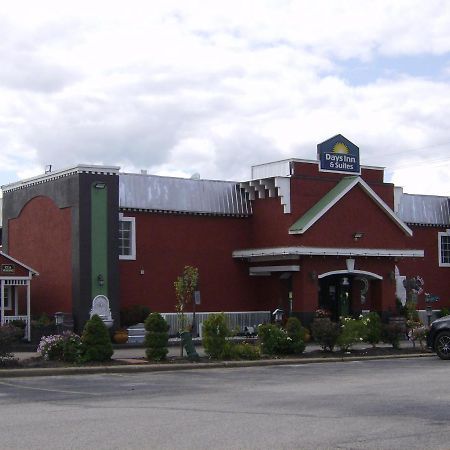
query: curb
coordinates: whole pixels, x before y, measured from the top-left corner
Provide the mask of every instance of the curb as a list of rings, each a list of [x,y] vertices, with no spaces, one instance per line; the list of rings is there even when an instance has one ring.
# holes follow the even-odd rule
[[[57,376],[91,374],[134,373],[142,373],[185,370],[225,368],[257,367],[322,363],[350,362],[359,361],[380,360],[403,359],[414,358],[435,357],[436,355],[432,353],[411,353],[413,354],[393,355],[365,356],[354,356],[311,358],[283,359],[271,359],[251,361],[227,361],[208,363],[189,363],[155,364],[102,366],[84,367],[62,367],[58,368],[0,369],[0,378],[25,377],[50,376]]]

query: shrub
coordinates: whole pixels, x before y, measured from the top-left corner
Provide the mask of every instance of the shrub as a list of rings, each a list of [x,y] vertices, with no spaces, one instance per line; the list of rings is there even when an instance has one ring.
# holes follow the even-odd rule
[[[268,355],[272,355],[280,353],[280,350],[288,345],[283,342],[287,340],[287,333],[278,326],[273,324],[263,324],[258,327],[258,337],[260,341],[261,345],[261,352]]]
[[[227,341],[225,346],[224,353],[224,359],[234,359],[253,360],[260,359],[261,351],[259,346],[247,343],[235,343]]]
[[[438,314],[439,317],[444,317],[448,315],[450,315],[450,309],[445,307],[441,309]]]
[[[369,343],[374,347],[379,343],[381,339],[382,329],[381,320],[379,315],[375,312],[371,312],[363,317],[362,321],[365,327],[365,333],[364,340]]]
[[[268,355],[287,354],[298,354],[303,352],[305,347],[304,341],[300,338],[301,331],[297,323],[298,319],[290,322],[290,329],[292,334],[292,338],[289,334],[288,331],[273,324],[260,325],[258,329],[258,334],[261,344],[261,352]]]
[[[146,348],[146,355],[147,359],[157,361],[165,359],[169,349],[167,348],[169,336],[168,331],[170,327],[164,318],[160,314],[155,312],[150,314],[145,321],[146,334],[144,344]]]
[[[219,359],[224,357],[226,348],[226,337],[230,335],[225,316],[222,312],[221,314],[211,314],[203,323],[203,337],[202,341],[206,355],[207,353],[210,357]]]
[[[337,342],[342,351],[348,351],[353,344],[363,341],[364,331],[364,322],[360,319],[355,319],[350,317],[346,317],[341,320],[340,328],[340,332],[338,337]]]
[[[95,361],[105,361],[109,360],[113,354],[113,349],[108,330],[106,326],[98,315],[93,315],[91,319],[87,321],[83,331],[81,339],[82,343],[82,354],[81,358],[82,362]]]
[[[71,332],[67,331],[60,335],[52,335],[43,337],[40,342],[37,351],[45,360],[55,360],[67,362],[77,362],[80,360],[81,352],[81,340],[79,336]]]
[[[382,329],[382,338],[383,342],[391,344],[394,349],[398,349],[400,346],[400,339],[403,334],[402,327],[397,324],[383,324]]]
[[[311,326],[311,330],[314,341],[320,345],[324,351],[333,351],[338,339],[339,333],[339,326],[328,318],[315,318]]]
[[[0,363],[7,359],[9,359],[13,357],[11,350],[13,342],[19,339],[23,331],[11,325],[4,325],[0,327]]]
[[[140,323],[144,323],[146,319],[150,313],[150,309],[146,306],[142,305],[133,305],[122,308],[120,311],[120,320],[121,326],[126,327]]]

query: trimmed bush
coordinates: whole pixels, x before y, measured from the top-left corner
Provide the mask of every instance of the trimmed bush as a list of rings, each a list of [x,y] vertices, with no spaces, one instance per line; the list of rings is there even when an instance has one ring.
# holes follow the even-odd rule
[[[346,317],[341,320],[340,328],[340,332],[338,337],[337,342],[342,351],[348,351],[352,346],[357,343],[363,341],[365,332],[365,325],[363,321],[359,319],[349,318],[351,317]]]
[[[258,327],[258,337],[260,341],[261,345],[261,352],[264,354],[271,355],[280,354],[280,349],[288,345],[283,342],[287,340],[287,333],[278,326],[273,324],[263,324]]]
[[[82,347],[81,362],[97,361],[100,362],[110,360],[113,353],[113,348],[107,327],[98,315],[93,315],[91,319],[87,321],[83,331],[81,339],[82,343]]]
[[[144,344],[146,348],[146,356],[148,360],[160,361],[166,358],[168,351],[168,342],[169,336],[168,331],[170,327],[169,325],[159,312],[150,314],[145,321],[146,334]]]
[[[314,341],[321,346],[324,351],[332,351],[336,345],[339,334],[339,325],[333,322],[328,318],[315,318],[311,326],[311,330]]]
[[[255,360],[260,359],[261,355],[261,351],[259,346],[248,343],[234,343],[227,341],[225,346],[224,353],[224,358],[227,359],[250,360]]]
[[[268,355],[299,354],[303,352],[305,348],[305,344],[301,336],[302,331],[301,323],[296,318],[290,318],[292,319],[289,325],[290,333],[286,330],[274,324],[268,324],[260,325],[258,329],[258,336],[261,343],[261,352]]]
[[[82,344],[79,336],[69,331],[65,331],[62,335],[52,335],[43,337],[40,342],[37,351],[45,360],[54,360],[73,363],[80,361]]]
[[[203,329],[202,327],[203,337],[202,342],[206,354],[213,358],[221,359],[225,356],[226,348],[226,338],[230,334],[224,313],[212,314],[203,322]]]
[[[364,340],[369,343],[374,347],[380,342],[382,335],[382,326],[381,319],[378,313],[374,312],[371,312],[363,317],[362,320],[365,328],[364,335]]]

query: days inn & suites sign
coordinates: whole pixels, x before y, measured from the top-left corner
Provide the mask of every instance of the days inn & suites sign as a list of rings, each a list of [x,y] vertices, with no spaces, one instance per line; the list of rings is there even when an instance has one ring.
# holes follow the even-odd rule
[[[317,145],[319,164],[319,171],[346,173],[353,174],[360,174],[359,148],[343,136],[339,134]]]

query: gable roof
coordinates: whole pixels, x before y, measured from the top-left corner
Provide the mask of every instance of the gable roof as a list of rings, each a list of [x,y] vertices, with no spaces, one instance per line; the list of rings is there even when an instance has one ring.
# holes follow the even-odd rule
[[[2,256],[20,266],[24,269],[30,272],[32,276],[38,276],[39,274],[37,271],[19,261],[7,254],[1,251],[0,252],[0,256]]]
[[[395,213],[373,190],[360,176],[349,176],[343,178],[340,182],[323,197],[311,208],[292,225],[289,230],[289,234],[303,234],[354,187],[359,185],[366,193],[399,228],[407,235],[412,236],[412,231]]]

